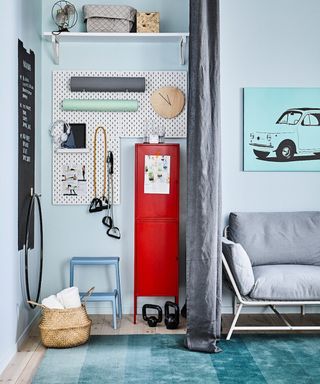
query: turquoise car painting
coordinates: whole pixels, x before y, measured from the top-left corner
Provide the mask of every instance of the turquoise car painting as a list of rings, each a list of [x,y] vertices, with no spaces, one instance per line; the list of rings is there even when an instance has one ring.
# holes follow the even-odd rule
[[[252,149],[254,154],[258,159],[267,160],[274,158],[278,161],[284,162],[293,160],[295,156],[308,155],[320,155],[320,108],[302,107],[304,108],[293,108],[285,110],[275,123],[270,129],[265,129],[262,131],[251,131],[249,135],[249,144]]]

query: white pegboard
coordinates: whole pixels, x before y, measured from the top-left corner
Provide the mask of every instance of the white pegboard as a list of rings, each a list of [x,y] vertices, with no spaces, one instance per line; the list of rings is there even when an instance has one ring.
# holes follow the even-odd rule
[[[150,102],[151,95],[158,88],[166,86],[175,86],[183,91],[187,101],[187,71],[160,71],[155,72],[137,71],[133,72],[129,71],[124,72],[114,71],[53,71],[53,121],[64,120],[70,123],[85,123],[87,128],[87,145],[89,149],[89,153],[61,153],[53,152],[53,204],[89,204],[93,197],[93,139],[95,128],[100,125],[104,126],[107,131],[108,148],[113,152],[114,158],[114,204],[120,204],[120,137],[144,137],[146,122],[153,120],[157,126],[165,127],[167,138],[185,138],[187,133],[187,110],[186,106],[179,116],[173,119],[163,119],[154,112]],[[70,92],[70,78],[73,76],[108,77],[144,77],[146,81],[146,89],[145,93],[121,92]],[[139,103],[139,110],[135,112],[118,113],[110,112],[66,112],[62,110],[62,103],[64,99],[136,99]],[[87,172],[87,196],[64,196],[62,192],[62,185],[61,180],[63,168],[68,165],[85,165]],[[103,155],[103,151],[100,149],[98,159],[98,186],[103,185]]]

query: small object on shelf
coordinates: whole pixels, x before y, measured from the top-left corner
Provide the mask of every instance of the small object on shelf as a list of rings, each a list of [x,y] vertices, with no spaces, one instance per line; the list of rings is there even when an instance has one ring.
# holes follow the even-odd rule
[[[153,144],[164,143],[164,140],[166,131],[165,127],[161,126],[160,127],[156,126],[155,120],[147,120],[146,118],[145,127],[143,141],[143,143],[148,143]]]
[[[152,135],[156,135],[155,128],[155,121],[152,119],[150,120],[146,118],[145,121],[145,125],[143,141],[145,143],[150,143],[150,136]]]
[[[60,119],[53,122],[49,130],[49,133],[52,138],[54,145],[54,150],[57,151],[62,148],[63,144],[68,141],[69,136],[71,132],[71,128],[70,124],[65,121]],[[63,125],[63,132],[58,133],[56,128],[60,126],[58,125]]]
[[[71,92],[145,92],[145,77],[80,77],[76,77],[71,77],[70,84],[70,88]]]
[[[159,33],[160,31],[160,13],[158,12],[138,12],[137,15],[137,32],[140,33]]]
[[[121,5],[84,5],[83,10],[84,20],[86,24],[87,32],[124,33],[134,32],[136,14],[136,9],[129,6]]]
[[[54,34],[59,34],[62,32],[68,32],[76,24],[78,19],[78,15],[76,9],[74,5],[67,1],[61,0],[63,1],[58,1],[53,5],[51,13],[52,14],[52,18],[56,25],[58,26],[59,30],[52,33]]]
[[[179,307],[176,303],[169,301],[168,300],[165,304],[165,324],[167,329],[177,329],[179,325]],[[170,309],[173,309],[173,313],[170,313]]]
[[[62,105],[62,109],[65,111],[74,111],[97,112],[136,112],[139,108],[139,102],[136,100],[108,100],[76,99],[64,99]]]
[[[163,144],[165,141],[166,128],[164,126],[160,126],[162,127],[159,127],[158,131],[159,141],[160,144]]]
[[[150,101],[153,108],[156,113],[160,116],[167,119],[171,119],[176,117],[183,111],[185,104],[185,97],[183,92],[179,88],[175,87],[162,87],[154,92],[151,97]]]
[[[149,136],[149,143],[152,144],[158,144],[159,142],[159,138],[158,134],[155,133],[151,133]]]
[[[146,321],[147,321],[149,327],[156,327],[158,323],[161,323],[162,321],[162,309],[159,305],[149,304],[145,304],[144,306],[143,304],[142,312],[143,320]],[[147,309],[152,309],[156,311],[158,313],[154,316],[155,315],[147,315]]]

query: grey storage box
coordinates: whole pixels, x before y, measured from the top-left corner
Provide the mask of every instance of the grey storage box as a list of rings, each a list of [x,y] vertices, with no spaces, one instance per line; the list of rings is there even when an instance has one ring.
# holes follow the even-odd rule
[[[137,10],[129,6],[119,5],[84,5],[83,8],[84,19],[87,28],[87,32],[102,32],[123,33],[127,33],[133,31],[135,27],[136,14]]]

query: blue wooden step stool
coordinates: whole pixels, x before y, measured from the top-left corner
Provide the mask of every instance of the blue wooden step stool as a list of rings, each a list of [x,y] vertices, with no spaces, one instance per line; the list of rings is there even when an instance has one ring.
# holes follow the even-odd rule
[[[122,314],[121,287],[120,282],[119,257],[73,257],[70,261],[70,286],[74,286],[74,272],[75,266],[105,266],[114,265],[115,269],[116,284],[116,288],[111,292],[94,292],[88,299],[88,301],[97,302],[105,301],[109,301],[112,303],[113,319],[113,328],[117,330],[117,315],[121,320]],[[84,292],[80,292],[80,296],[84,295]]]

